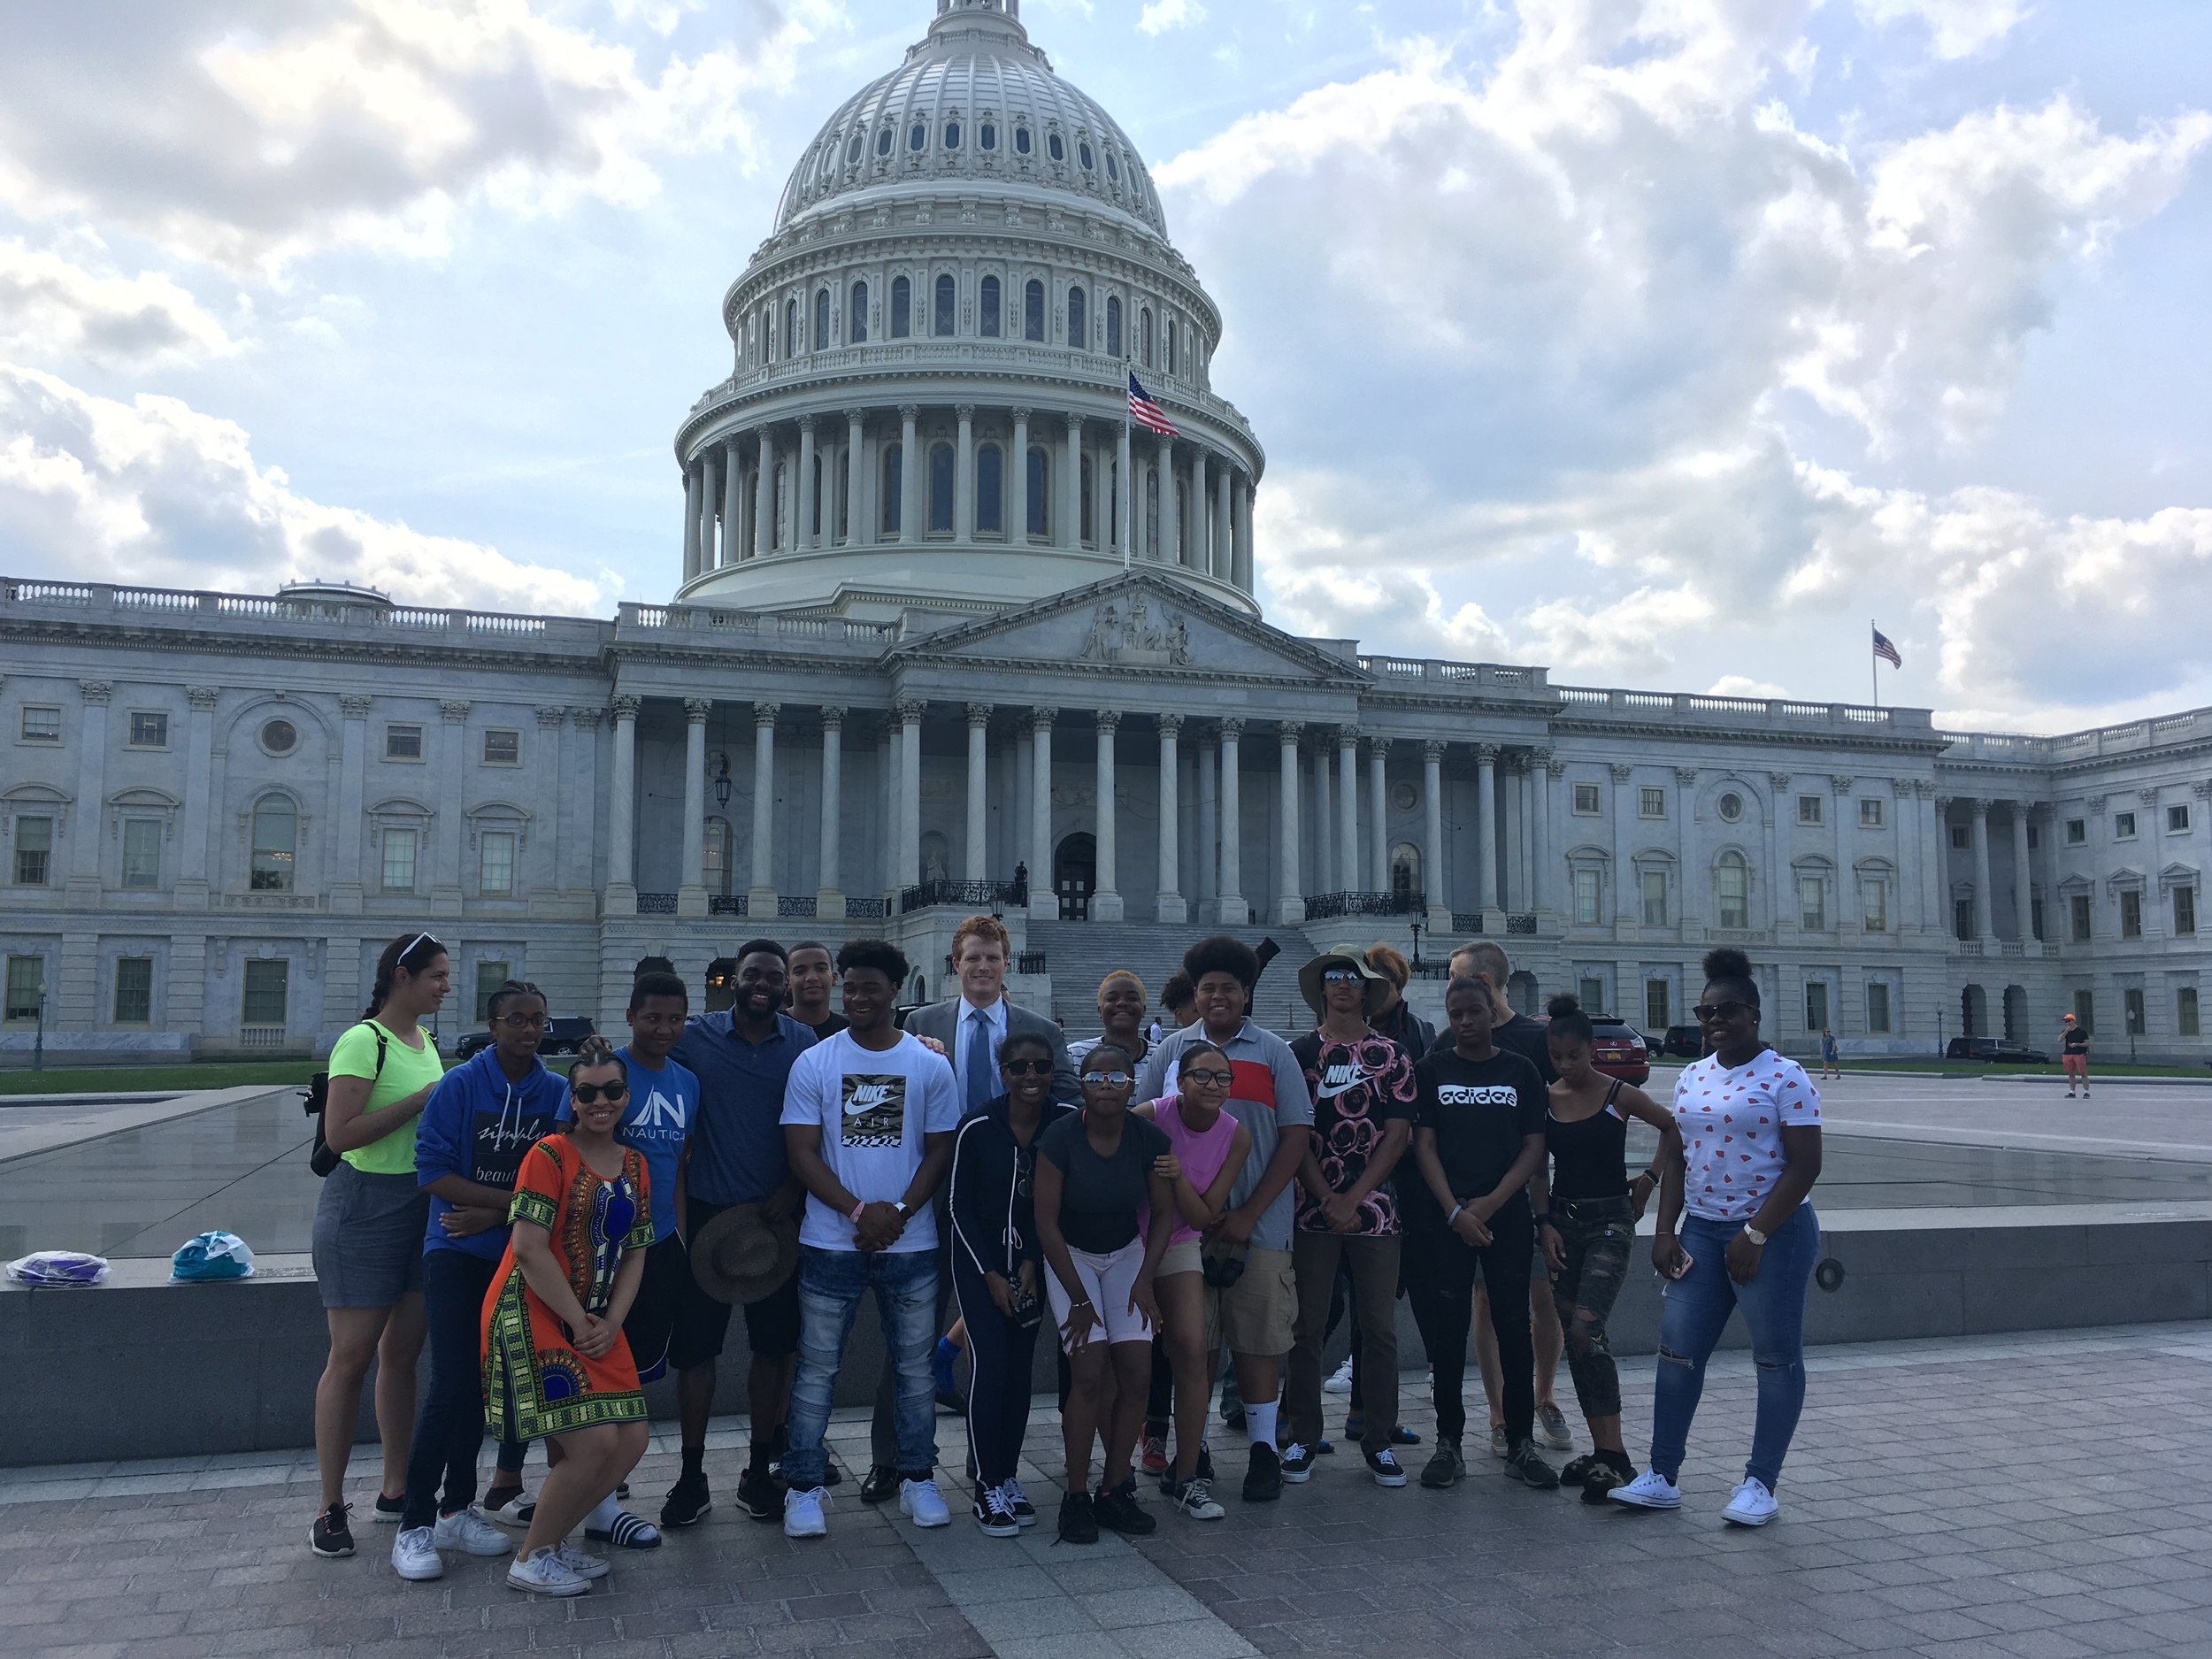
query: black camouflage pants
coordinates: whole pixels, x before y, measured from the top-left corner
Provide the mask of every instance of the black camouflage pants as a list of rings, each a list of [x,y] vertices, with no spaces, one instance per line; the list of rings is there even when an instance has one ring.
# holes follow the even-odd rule
[[[1592,1419],[1619,1416],[1621,1399],[1617,1371],[1608,1344],[1606,1324],[1623,1284],[1634,1237],[1635,1220],[1631,1199],[1623,1197],[1578,1201],[1553,1200],[1550,1214],[1565,1249],[1565,1267],[1551,1276],[1553,1294],[1565,1342],[1572,1382],[1585,1417]]]

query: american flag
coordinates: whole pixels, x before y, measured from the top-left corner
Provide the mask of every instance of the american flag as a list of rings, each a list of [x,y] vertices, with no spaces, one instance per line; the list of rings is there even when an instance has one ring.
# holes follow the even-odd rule
[[[1158,435],[1171,437],[1178,435],[1178,430],[1159,406],[1146,391],[1132,372],[1128,378],[1128,401],[1130,416],[1140,425]]]
[[[1891,641],[1877,627],[1872,631],[1872,649],[1875,657],[1889,663],[1894,667],[1901,669],[1901,658],[1897,649]]]

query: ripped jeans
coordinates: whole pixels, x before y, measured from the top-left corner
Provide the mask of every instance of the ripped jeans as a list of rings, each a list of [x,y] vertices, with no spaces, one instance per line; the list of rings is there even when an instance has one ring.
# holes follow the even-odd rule
[[[1586,1418],[1594,1420],[1620,1416],[1621,1400],[1617,1370],[1609,1348],[1606,1325],[1624,1282],[1635,1235],[1636,1221],[1631,1198],[1624,1196],[1588,1200],[1552,1199],[1550,1214],[1563,1248],[1564,1268],[1551,1275],[1552,1294],[1567,1348],[1567,1357],[1578,1403]]]
[[[1733,1310],[1742,1310],[1756,1368],[1756,1416],[1747,1474],[1774,1490],[1802,1408],[1805,1388],[1802,1336],[1803,1316],[1821,1233],[1812,1205],[1806,1202],[1770,1238],[1752,1282],[1739,1286],[1726,1273],[1725,1251],[1743,1224],[1684,1216],[1679,1242],[1694,1262],[1683,1279],[1663,1286],[1664,1302],[1655,1384],[1650,1466],[1671,1482],[1678,1478],[1689,1431],[1702,1392],[1706,1365]]]

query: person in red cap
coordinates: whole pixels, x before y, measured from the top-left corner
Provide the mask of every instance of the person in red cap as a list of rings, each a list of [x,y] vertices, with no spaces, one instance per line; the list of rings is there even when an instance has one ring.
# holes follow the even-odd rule
[[[2086,1060],[2091,1033],[2072,1012],[2063,1015],[2062,1042],[2062,1067],[2069,1085],[2067,1099],[2075,1098],[2076,1084],[2078,1079],[2081,1096],[2086,1098],[2089,1092]]]

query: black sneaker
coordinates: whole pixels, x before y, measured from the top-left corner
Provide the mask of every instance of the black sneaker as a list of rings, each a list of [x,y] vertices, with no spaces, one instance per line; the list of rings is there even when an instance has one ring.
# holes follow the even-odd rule
[[[1377,1485],[1386,1487],[1403,1487],[1407,1483],[1406,1472],[1391,1449],[1386,1448],[1379,1451],[1365,1455],[1364,1462]]]
[[[1280,1499],[1283,1482],[1281,1461],[1275,1448],[1263,1444],[1254,1444],[1251,1448],[1249,1464],[1242,1486],[1242,1496],[1247,1502],[1272,1502]]]
[[[1138,1500],[1133,1475],[1111,1490],[1102,1488],[1092,1502],[1093,1516],[1097,1525],[1127,1536],[1147,1536],[1156,1531],[1157,1520],[1144,1511]]]
[[[1464,1477],[1466,1471],[1465,1462],[1459,1442],[1440,1438],[1435,1450],[1420,1476],[1420,1484],[1426,1489],[1447,1489]]]
[[[1538,1454],[1532,1440],[1523,1439],[1509,1446],[1503,1472],[1507,1478],[1519,1480],[1532,1488],[1541,1490],[1555,1490],[1561,1485],[1559,1476]]]
[[[1281,1480],[1292,1484],[1302,1484],[1310,1479],[1316,1453],[1302,1444],[1294,1442],[1288,1447],[1282,1448],[1278,1460]]]
[[[1606,1504],[1615,1486],[1627,1485],[1637,1478],[1637,1471],[1624,1455],[1610,1455],[1598,1454],[1594,1466],[1586,1476],[1581,1486],[1582,1498],[1585,1502],[1594,1505]]]
[[[836,1463],[833,1461],[826,1463],[822,1483],[824,1488],[834,1488],[841,1485],[844,1476]],[[780,1471],[776,1477],[781,1488],[782,1479]]]
[[[859,1495],[864,1503],[879,1504],[897,1494],[900,1484],[900,1474],[895,1467],[887,1465],[872,1465],[861,1486]]]
[[[980,1531],[987,1536],[997,1538],[1018,1537],[1020,1527],[1003,1488],[979,1488],[972,1505],[972,1513]]]
[[[342,1502],[332,1505],[314,1521],[311,1532],[311,1548],[317,1556],[333,1559],[349,1557],[355,1554],[355,1545],[348,1521],[349,1506]]]
[[[708,1482],[703,1472],[684,1471],[665,1498],[660,1512],[660,1522],[664,1526],[682,1527],[695,1525],[703,1519],[712,1508]]]
[[[378,1525],[396,1525],[400,1522],[405,1509],[405,1494],[396,1498],[388,1497],[380,1493],[374,1502],[372,1519]]]
[[[1216,1479],[1210,1448],[1202,1445],[1193,1479],[1206,1482],[1210,1486]],[[1164,1494],[1172,1496],[1176,1494],[1179,1485],[1174,1462],[1171,1458],[1160,1478],[1160,1488]]]
[[[1100,1532],[1091,1498],[1087,1493],[1078,1491],[1065,1494],[1060,1508],[1057,1535],[1060,1542],[1073,1544],[1091,1544],[1099,1541]]]
[[[784,1486],[774,1473],[768,1470],[748,1467],[741,1476],[737,1489],[737,1501],[741,1508],[755,1521],[765,1523],[780,1521],[783,1512]]]

